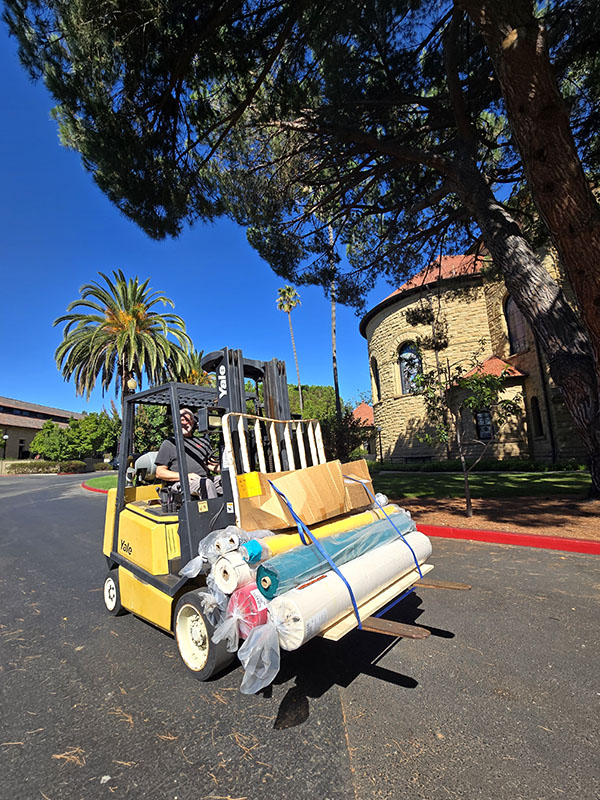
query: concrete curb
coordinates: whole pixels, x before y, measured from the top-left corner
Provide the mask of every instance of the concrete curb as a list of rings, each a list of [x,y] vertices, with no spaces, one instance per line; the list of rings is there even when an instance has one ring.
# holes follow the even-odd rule
[[[600,541],[589,540],[532,534],[525,534],[497,531],[485,531],[465,529],[461,528],[420,524],[416,521],[418,530],[430,537],[450,538],[508,545],[533,547],[590,554],[600,555]]]
[[[107,489],[103,489],[90,486],[84,482],[82,484],[81,482],[81,487],[89,491],[106,494],[108,494],[108,490]]]

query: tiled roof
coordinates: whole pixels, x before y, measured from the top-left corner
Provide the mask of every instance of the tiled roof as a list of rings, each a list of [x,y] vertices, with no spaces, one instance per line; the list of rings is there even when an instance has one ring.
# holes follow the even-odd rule
[[[41,429],[47,420],[31,417],[9,414],[0,412],[0,426],[8,426],[39,430]],[[57,422],[56,424],[61,428],[67,428],[67,422]]]
[[[441,256],[441,260],[434,261],[389,295],[385,299],[401,294],[406,291],[434,283],[439,280],[468,275],[477,274],[483,266],[483,260],[472,255]]]
[[[71,418],[80,419],[86,415],[79,413],[65,410],[36,404],[0,396],[0,406],[2,406],[34,412],[54,415],[63,417],[67,419]]]
[[[363,402],[353,410],[353,417],[368,425],[373,426],[374,424],[374,414],[372,406],[371,406],[364,402]]]
[[[466,373],[463,377],[469,377],[476,374],[486,374],[500,377],[503,373],[505,377],[514,377],[523,378],[527,376],[527,373],[520,370],[496,356],[491,356],[480,365]]]

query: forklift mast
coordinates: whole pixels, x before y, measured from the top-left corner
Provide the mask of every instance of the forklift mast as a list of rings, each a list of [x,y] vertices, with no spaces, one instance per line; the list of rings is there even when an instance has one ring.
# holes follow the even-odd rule
[[[228,412],[245,413],[247,396],[246,381],[254,381],[256,392],[254,399],[257,415],[264,416],[273,419],[290,419],[290,409],[285,362],[274,359],[268,362],[253,360],[244,358],[241,350],[225,348],[205,355],[201,362],[202,368],[209,373],[214,372],[216,376],[217,404]],[[259,400],[259,387],[262,383],[262,404]]]

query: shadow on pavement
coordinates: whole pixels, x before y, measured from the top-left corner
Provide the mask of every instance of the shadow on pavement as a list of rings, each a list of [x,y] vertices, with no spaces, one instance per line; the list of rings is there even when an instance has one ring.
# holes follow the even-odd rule
[[[334,686],[347,687],[361,674],[369,675],[379,680],[407,689],[415,689],[419,683],[413,678],[379,665],[380,661],[397,645],[400,639],[355,629],[337,642],[316,638],[306,643],[295,652],[281,652],[281,668],[273,684],[279,685],[294,680],[295,684],[287,692],[280,705],[274,725],[275,730],[298,726],[309,718],[309,698],[319,698]],[[421,597],[413,593],[385,614],[383,618],[414,625],[423,612]],[[430,630],[431,635],[453,639],[454,633],[445,630],[423,626]],[[262,691],[267,697],[272,695],[271,686]]]

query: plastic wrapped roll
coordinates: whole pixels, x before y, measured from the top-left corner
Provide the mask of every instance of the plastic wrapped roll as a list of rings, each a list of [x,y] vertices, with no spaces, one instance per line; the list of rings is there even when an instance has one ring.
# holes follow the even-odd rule
[[[286,650],[295,650],[322,630],[348,614],[351,604],[347,588],[335,572],[330,571],[275,598],[269,602],[269,616],[277,627],[280,646]],[[392,581],[399,579],[415,568],[413,554],[399,536],[395,539],[347,563],[340,569],[352,588],[358,605],[373,597]],[[415,530],[405,535],[420,564],[424,563],[431,554],[431,543],[425,535]]]
[[[213,568],[213,573],[215,585],[226,594],[231,594],[238,588],[254,581],[256,576],[255,570],[250,567],[244,560],[238,551],[234,551],[224,555],[218,559]]]
[[[230,552],[238,549],[240,543],[240,539],[237,533],[236,534],[231,525],[225,535],[215,538],[214,546],[216,551],[220,556]]]
[[[257,573],[257,583],[259,591],[269,600],[332,568],[314,544],[306,546],[300,546],[272,558],[259,566]],[[336,566],[340,566],[358,557],[367,552],[399,537],[398,531],[404,535],[416,528],[412,519],[405,514],[400,513],[391,515],[390,519],[380,520],[352,531],[343,532],[319,541],[320,545],[328,554]]]
[[[229,601],[227,612],[227,616],[236,616],[238,620],[238,624],[239,634],[241,638],[246,638],[254,627],[265,624],[268,616],[266,600],[258,591],[255,583],[249,583],[236,590],[232,595]]]

